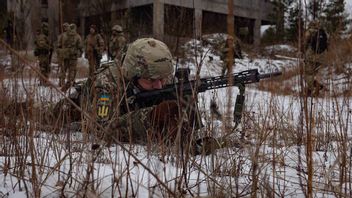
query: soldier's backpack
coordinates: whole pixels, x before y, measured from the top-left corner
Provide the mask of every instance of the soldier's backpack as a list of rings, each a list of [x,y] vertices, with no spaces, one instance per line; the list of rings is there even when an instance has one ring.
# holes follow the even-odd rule
[[[314,32],[309,39],[310,46],[313,51],[318,54],[320,54],[327,50],[328,46],[328,40],[326,32],[322,29],[318,29],[320,30]]]

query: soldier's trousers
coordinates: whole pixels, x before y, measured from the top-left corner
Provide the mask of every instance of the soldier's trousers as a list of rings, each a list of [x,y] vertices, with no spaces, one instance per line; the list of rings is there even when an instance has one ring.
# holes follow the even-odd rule
[[[59,86],[63,86],[65,83],[65,75],[64,60],[62,58],[58,58],[59,75]]]
[[[315,87],[314,83],[316,80],[316,76],[318,72],[321,65],[320,60],[320,55],[316,54],[315,54],[310,50],[306,52],[305,62],[304,73],[304,78],[306,82],[307,86],[307,87],[309,90],[313,90]]]
[[[89,67],[89,78],[93,79],[94,77],[94,75],[97,70],[98,68],[99,70],[100,63],[100,59],[97,57],[93,55],[89,55],[88,57]]]
[[[39,55],[38,57],[40,70],[41,72],[44,76],[44,77],[48,79],[51,69],[50,66],[50,60],[49,55]],[[41,77],[40,79],[42,80],[39,80],[43,83],[45,82]]]
[[[67,79],[66,84],[68,84],[72,85],[74,83],[77,71],[77,59],[64,59],[62,66],[62,68],[60,68],[60,81],[62,80],[63,83],[65,83],[65,79]]]

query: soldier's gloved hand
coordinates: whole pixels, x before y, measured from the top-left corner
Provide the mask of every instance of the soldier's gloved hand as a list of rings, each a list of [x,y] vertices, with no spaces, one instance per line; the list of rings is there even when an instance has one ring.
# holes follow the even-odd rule
[[[176,137],[177,129],[180,117],[179,108],[177,101],[164,101],[158,105],[150,112],[149,117],[150,123],[156,137],[164,139],[165,138],[170,138],[172,139]]]

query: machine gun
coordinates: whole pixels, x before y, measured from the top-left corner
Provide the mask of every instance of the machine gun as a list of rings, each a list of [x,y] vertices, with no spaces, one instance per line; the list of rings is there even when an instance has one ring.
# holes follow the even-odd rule
[[[234,122],[238,124],[241,120],[245,97],[244,94],[245,89],[245,85],[258,82],[263,79],[265,79],[281,75],[281,72],[277,72],[261,74],[258,71],[258,69],[250,69],[252,70],[247,70],[237,73],[235,73],[230,76],[220,76],[214,77],[202,78],[198,80],[193,80],[189,81],[187,71],[176,71],[176,77],[177,75],[180,82],[168,85],[162,89],[158,90],[148,91],[143,92],[135,93],[131,96],[132,100],[129,102],[131,106],[136,106],[140,108],[148,107],[159,104],[163,101],[168,100],[177,100],[184,97],[194,95],[210,90],[233,86],[239,87],[240,92],[236,99],[234,114]]]

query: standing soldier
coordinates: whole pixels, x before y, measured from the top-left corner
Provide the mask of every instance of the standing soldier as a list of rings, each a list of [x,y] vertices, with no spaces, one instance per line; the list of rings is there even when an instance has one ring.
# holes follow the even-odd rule
[[[69,25],[68,23],[64,23],[62,27],[62,31],[64,31],[58,36],[57,51],[58,60],[59,70],[59,86],[62,87],[65,83],[65,79],[66,71],[64,68],[64,59],[67,58],[67,54],[63,49],[63,39],[67,33],[67,32],[69,29]]]
[[[85,53],[87,60],[88,58],[89,66],[89,77],[90,79],[94,79],[93,77],[96,70],[98,69],[100,65],[100,61],[105,47],[104,41],[101,35],[97,32],[97,28],[96,25],[91,25],[90,28],[90,32],[86,39],[85,44]]]
[[[323,52],[327,51],[328,45],[328,40],[327,35],[324,29],[320,25],[319,21],[312,21],[309,25],[307,30],[305,34],[305,59],[304,76],[307,86],[306,94],[309,96],[318,95],[320,90],[323,89],[323,86],[316,77],[317,72],[318,72],[321,65],[321,59]]]
[[[125,50],[126,46],[126,39],[123,33],[123,30],[121,26],[117,25],[114,25],[112,29],[112,35],[110,39],[108,53],[109,51],[109,57],[111,60],[115,60],[115,61],[119,66],[121,63],[121,59],[122,55]]]
[[[228,36],[225,42],[221,47],[221,55],[220,57],[223,62],[222,75],[226,75],[225,74],[227,70],[227,65],[229,60],[228,59],[228,54],[230,49],[229,47],[229,43],[233,42],[233,46],[234,58],[238,58],[241,59],[243,58],[241,49],[239,41],[240,40],[235,37],[234,39],[232,36]]]
[[[65,79],[66,75],[67,71],[68,72],[67,81],[62,88],[62,91],[66,91],[69,87],[73,85],[75,78],[77,70],[77,59],[81,56],[82,52],[82,43],[81,38],[77,32],[76,33],[76,28],[77,28],[75,24],[70,24],[69,29],[67,33],[63,35],[62,41],[63,45],[62,47],[62,51],[64,55],[63,74],[63,79]]]
[[[50,71],[50,66],[52,51],[53,49],[48,37],[49,30],[48,29],[48,25],[46,22],[42,22],[40,32],[37,36],[35,40],[35,44],[34,55],[38,58],[40,70],[43,75],[46,79],[40,78],[40,85],[46,85],[46,81],[49,77]]]

